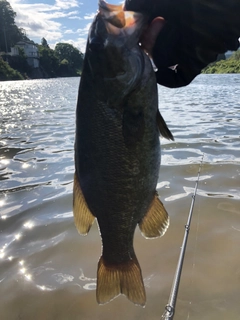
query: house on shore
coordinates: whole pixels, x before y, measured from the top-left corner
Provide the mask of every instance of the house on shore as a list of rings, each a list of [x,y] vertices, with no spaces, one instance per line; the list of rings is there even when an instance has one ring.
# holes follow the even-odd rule
[[[11,51],[10,55],[13,56],[18,56],[19,54],[19,48],[23,49],[29,65],[33,68],[39,68],[39,54],[37,46],[31,41],[18,41],[14,47],[11,47]]]

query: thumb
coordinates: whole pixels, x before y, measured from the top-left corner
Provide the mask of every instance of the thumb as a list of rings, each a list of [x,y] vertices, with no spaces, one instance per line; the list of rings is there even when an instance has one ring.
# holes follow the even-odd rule
[[[164,18],[160,17],[156,17],[151,23],[148,28],[144,31],[141,37],[140,41],[143,48],[150,56],[152,55],[152,51],[156,41],[158,35],[162,29],[165,23],[165,22]]]

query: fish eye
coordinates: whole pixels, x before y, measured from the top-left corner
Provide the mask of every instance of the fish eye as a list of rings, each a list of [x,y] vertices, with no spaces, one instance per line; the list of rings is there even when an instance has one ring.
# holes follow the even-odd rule
[[[89,45],[89,49],[92,51],[99,51],[103,49],[104,47],[104,46],[100,38],[98,37],[94,37],[90,40]]]

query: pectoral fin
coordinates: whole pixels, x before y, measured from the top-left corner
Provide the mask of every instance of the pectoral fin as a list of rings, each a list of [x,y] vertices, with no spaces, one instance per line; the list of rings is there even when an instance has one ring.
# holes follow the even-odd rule
[[[73,205],[74,221],[77,229],[80,234],[85,235],[88,233],[95,219],[88,207],[81,189],[76,172],[74,176],[73,198]]]
[[[159,129],[161,135],[167,139],[170,140],[174,140],[174,138],[166,123],[161,114],[159,110],[157,112],[157,125]]]
[[[162,203],[156,194],[149,209],[147,213],[139,224],[139,227],[143,235],[147,238],[153,238],[157,237],[162,236],[164,235],[169,225],[169,217],[167,212]]]

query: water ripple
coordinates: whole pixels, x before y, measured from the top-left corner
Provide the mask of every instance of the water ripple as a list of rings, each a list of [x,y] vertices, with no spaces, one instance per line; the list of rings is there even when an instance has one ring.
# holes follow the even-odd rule
[[[186,218],[203,152],[204,157],[196,200],[195,209],[199,213],[198,224],[199,234],[190,236],[182,283],[182,289],[178,307],[181,313],[194,307],[197,311],[197,319],[207,313],[211,319],[223,319],[219,305],[223,300],[237,312],[231,319],[236,319],[240,312],[238,300],[239,286],[239,248],[240,152],[239,117],[240,75],[211,76],[202,74],[189,86],[175,90],[159,87],[159,108],[174,136],[176,141],[169,141],[161,138],[162,154],[160,174],[157,189],[171,217],[171,226],[162,240],[144,241],[137,229],[135,239],[136,251],[139,257],[148,293],[148,307],[139,311],[126,300],[117,299],[100,312],[95,305],[96,271],[98,258],[101,253],[101,244],[98,229],[95,224],[87,237],[80,237],[74,227],[72,213],[72,185],[74,166],[75,109],[79,78],[5,82],[0,83],[0,247],[1,318],[6,319],[49,319],[121,318],[125,316],[115,310],[129,310],[131,319],[155,319],[160,307],[164,309],[169,292]],[[77,310],[73,316],[71,310]]]

